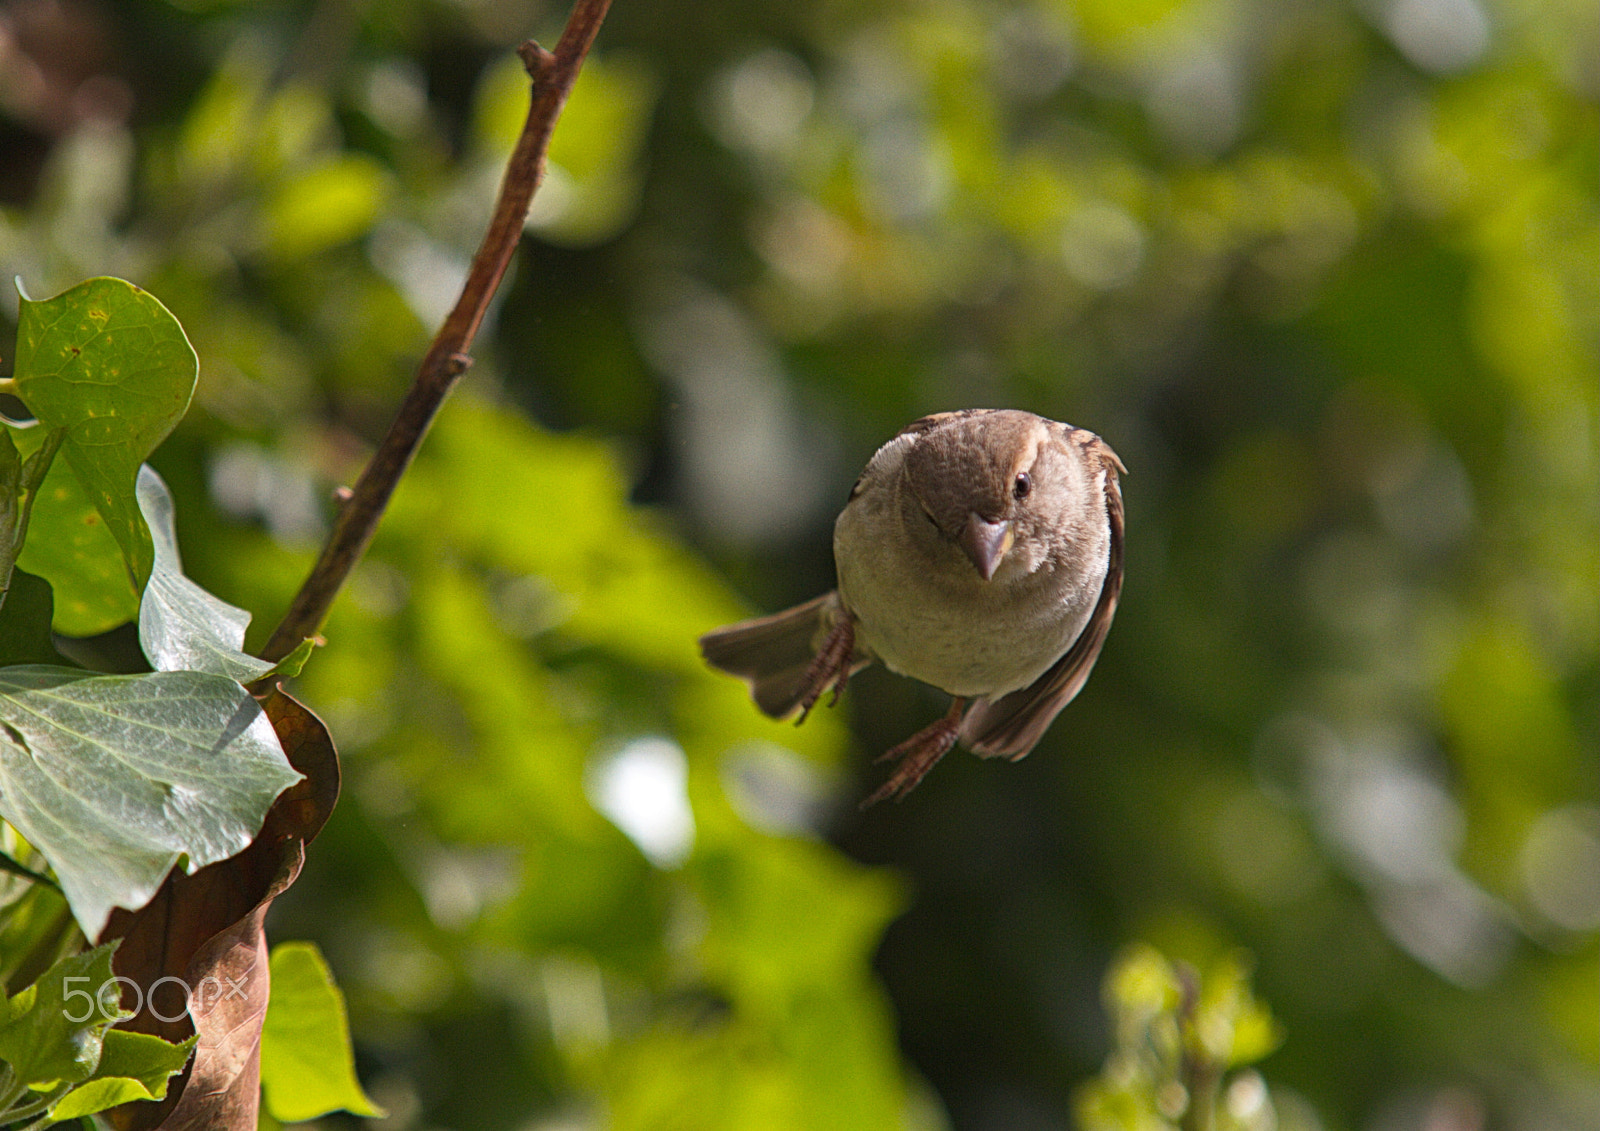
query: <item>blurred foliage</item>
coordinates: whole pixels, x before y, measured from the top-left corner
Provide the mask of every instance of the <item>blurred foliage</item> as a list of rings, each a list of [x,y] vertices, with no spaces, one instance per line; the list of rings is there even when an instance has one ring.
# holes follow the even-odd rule
[[[1300,1125],[1295,1112],[1279,1112],[1258,1072],[1245,1067],[1271,1052],[1280,1040],[1265,1006],[1251,997],[1245,966],[1237,954],[1222,959],[1201,980],[1192,968],[1172,964],[1152,948],[1138,945],[1119,957],[1106,977],[1105,1000],[1113,1020],[1114,1046],[1099,1077],[1079,1091],[1075,1109],[1080,1124],[1087,1131],[1262,1131]]]
[[[449,405],[298,687],[340,738],[349,788],[272,928],[317,941],[348,996],[362,1082],[398,1127],[1059,1128],[1109,1049],[1098,985],[1113,955],[1138,938],[1203,971],[1243,947],[1285,1039],[1261,1066],[1275,1101],[1330,1129],[1595,1126],[1600,848],[1596,357],[1597,13],[1579,0],[1376,0],[1356,6],[1211,0],[618,4],[562,124],[525,249],[458,401]],[[393,408],[475,245],[524,94],[509,52],[528,33],[553,42],[563,6],[454,0],[0,0],[0,271],[48,294],[89,275],[118,274],[157,294],[188,330],[202,363],[194,408],[153,460],[174,491],[187,571],[270,629],[308,565],[337,483],[350,481]],[[1128,463],[1128,582],[1096,676],[1033,756],[1014,766],[951,758],[902,805],[855,814],[868,759],[932,717],[938,696],[874,672],[799,730],[761,721],[736,687],[701,670],[692,637],[722,620],[808,597],[831,584],[828,523],[872,447],[923,411],[986,403],[1024,407],[1100,431]]]

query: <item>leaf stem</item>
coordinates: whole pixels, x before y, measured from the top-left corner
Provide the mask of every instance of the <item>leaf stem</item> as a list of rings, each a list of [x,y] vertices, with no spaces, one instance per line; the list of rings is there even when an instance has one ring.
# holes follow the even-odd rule
[[[47,886],[59,892],[60,888],[56,881],[42,873],[28,868],[4,852],[0,850],[0,872],[7,872]]]
[[[472,361],[467,353],[519,242],[532,198],[543,178],[547,150],[557,120],[610,5],[610,0],[577,0],[553,54],[529,40],[517,50],[533,80],[528,116],[510,157],[492,217],[456,303],[433,340],[389,430],[351,490],[317,560],[284,617],[260,653],[263,659],[277,662],[319,629],[336,595],[367,548],[398,481],[409,466],[442,403]]]
[[[56,428],[47,433],[41,446],[25,462],[22,470],[21,485],[26,492],[14,538],[14,544],[19,550],[24,541],[34,502],[44,479],[55,456],[64,442],[65,428]],[[7,587],[9,583],[9,571],[6,578]]]
[[[70,1092],[75,1086],[69,1083],[52,1090],[36,1100],[26,1104],[19,1105],[12,1110],[3,1113],[3,1118],[9,1123],[13,1123],[36,1116],[41,1116]],[[22,1131],[31,1131],[31,1125]]]
[[[56,428],[46,433],[43,442],[22,465],[18,487],[23,496],[8,546],[0,547],[0,606],[2,606],[8,593],[17,560],[24,544],[33,506],[43,481],[65,438],[65,428]]]

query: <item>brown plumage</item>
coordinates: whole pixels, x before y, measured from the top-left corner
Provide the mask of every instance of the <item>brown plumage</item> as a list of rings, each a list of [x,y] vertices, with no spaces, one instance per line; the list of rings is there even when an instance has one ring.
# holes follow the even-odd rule
[[[1103,643],[1120,595],[1123,566],[1123,510],[1118,474],[1125,469],[1110,448],[1093,433],[1015,410],[968,410],[924,417],[879,448],[855,486],[834,530],[839,588],[784,612],[714,630],[700,639],[703,654],[711,665],[747,680],[759,708],[775,718],[808,711],[830,686],[836,696],[853,673],[872,661],[950,692],[955,699],[947,715],[882,756],[899,767],[866,804],[907,793],[957,740],[984,757],[1022,758],[1033,748],[1056,715],[1082,689]]]

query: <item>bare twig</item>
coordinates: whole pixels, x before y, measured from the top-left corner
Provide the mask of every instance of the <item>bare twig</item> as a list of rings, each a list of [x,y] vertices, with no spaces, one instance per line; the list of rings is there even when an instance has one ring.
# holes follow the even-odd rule
[[[529,40],[517,50],[533,81],[528,117],[510,157],[494,212],[457,302],[433,340],[389,430],[343,504],[321,554],[284,617],[261,652],[263,659],[279,661],[306,637],[316,634],[340,588],[366,549],[400,477],[409,466],[442,402],[472,361],[468,353],[489,304],[515,252],[533,195],[543,177],[547,150],[557,120],[610,5],[610,0],[578,0],[553,54]]]
[[[1185,963],[1175,964],[1175,971],[1181,990],[1181,998],[1176,1012],[1179,1034],[1179,1058],[1178,1073],[1185,1095],[1185,1104],[1178,1121],[1179,1131],[1213,1131],[1223,1066],[1215,1061],[1209,1053],[1198,1030],[1198,1015],[1200,1003],[1200,979],[1197,971]]]

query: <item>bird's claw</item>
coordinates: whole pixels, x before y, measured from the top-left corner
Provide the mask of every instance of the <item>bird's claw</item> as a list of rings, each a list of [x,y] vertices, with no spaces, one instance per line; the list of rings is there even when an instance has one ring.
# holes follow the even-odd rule
[[[956,697],[945,716],[879,756],[875,762],[899,762],[898,766],[889,779],[861,803],[860,809],[865,809],[887,798],[899,800],[912,790],[933,767],[956,743],[966,699]]]
[[[833,691],[830,706],[836,705],[851,674],[851,663],[855,650],[854,618],[845,613],[838,618],[802,677],[802,685],[807,689],[800,703],[800,713],[795,725],[803,722],[822,695],[831,684]]]

